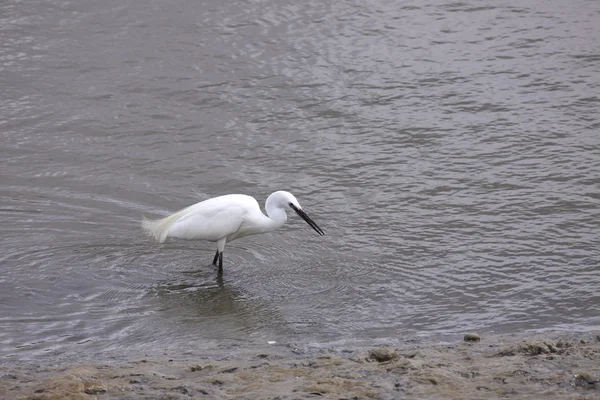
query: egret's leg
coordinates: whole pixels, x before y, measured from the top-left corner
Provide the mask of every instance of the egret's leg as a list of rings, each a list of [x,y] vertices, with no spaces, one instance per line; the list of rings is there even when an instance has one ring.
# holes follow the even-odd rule
[[[223,270],[223,253],[227,238],[226,237],[217,241],[218,264],[219,269],[219,273],[221,274]],[[217,256],[216,254],[215,259],[216,261]]]
[[[219,288],[222,289],[224,288],[224,285],[223,274],[218,272],[216,281]]]
[[[219,250],[217,250],[212,263],[213,266],[217,266],[217,263],[219,259]]]

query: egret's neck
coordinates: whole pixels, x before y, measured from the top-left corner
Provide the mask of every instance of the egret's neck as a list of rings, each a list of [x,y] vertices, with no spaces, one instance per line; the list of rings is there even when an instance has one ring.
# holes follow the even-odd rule
[[[274,230],[280,227],[285,223],[287,219],[287,215],[284,209],[280,207],[273,205],[268,200],[265,206],[266,212],[268,216],[268,220],[264,230],[265,232]]]

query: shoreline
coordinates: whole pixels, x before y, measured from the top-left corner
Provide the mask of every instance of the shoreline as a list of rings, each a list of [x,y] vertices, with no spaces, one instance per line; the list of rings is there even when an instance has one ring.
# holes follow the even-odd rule
[[[168,400],[212,398],[217,399],[497,399],[505,398],[534,399],[600,399],[600,332],[572,333],[553,333],[483,336],[480,341],[447,343],[425,343],[354,348],[335,347],[298,351],[290,346],[251,347],[242,349],[234,355],[220,357],[208,356],[153,357],[127,360],[104,360],[83,363],[71,362],[54,365],[30,363],[0,364],[0,399],[14,400],[160,399]]]

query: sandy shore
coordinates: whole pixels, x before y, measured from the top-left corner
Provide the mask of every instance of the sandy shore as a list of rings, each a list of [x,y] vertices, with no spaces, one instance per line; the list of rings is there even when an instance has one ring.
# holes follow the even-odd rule
[[[439,344],[425,344],[353,349],[335,348],[299,352],[287,346],[274,346],[258,349],[252,348],[231,357],[198,357],[182,359],[146,359],[65,365],[41,365],[35,364],[1,365],[0,370],[0,399],[74,400],[79,399],[154,399],[169,400],[194,399],[462,399],[600,399],[600,333],[570,333],[527,336],[506,336],[482,337],[480,341]]]

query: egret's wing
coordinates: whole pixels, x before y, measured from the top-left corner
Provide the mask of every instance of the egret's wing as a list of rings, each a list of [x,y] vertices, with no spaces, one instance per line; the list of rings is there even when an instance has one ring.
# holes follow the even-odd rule
[[[237,231],[247,218],[249,213],[260,212],[259,206],[254,198],[244,195],[228,195],[210,199],[197,203],[159,220],[149,220],[145,219],[141,222],[143,228],[149,236],[154,237],[157,241],[162,242],[168,237],[187,239],[199,239],[216,241]]]
[[[215,202],[207,202],[209,201],[195,204],[181,211],[176,219],[169,228],[167,236],[176,238],[187,239],[199,239],[212,241],[216,241],[237,231],[244,221],[247,211],[247,209],[241,205],[234,203],[219,204]]]

